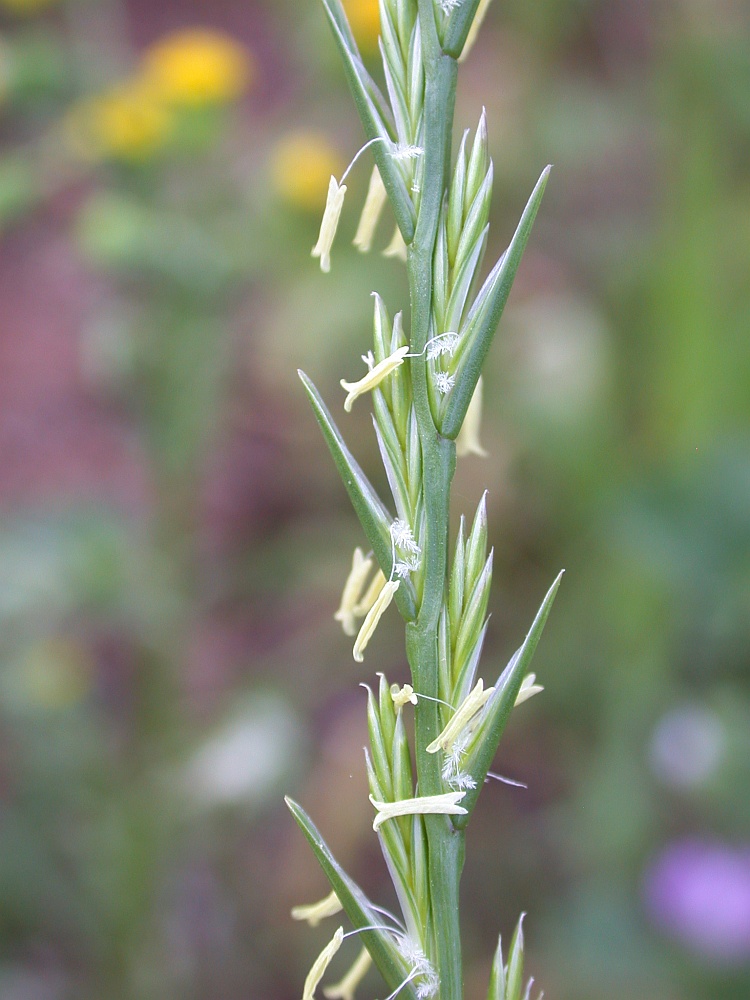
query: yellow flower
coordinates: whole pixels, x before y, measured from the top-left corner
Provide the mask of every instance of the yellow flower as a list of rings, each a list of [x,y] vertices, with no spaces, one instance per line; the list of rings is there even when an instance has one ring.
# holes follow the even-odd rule
[[[484,690],[483,685],[483,680],[480,678],[474,688],[457,709],[446,726],[436,739],[425,748],[427,753],[435,753],[440,749],[448,752],[466,727],[484,706],[494,692],[494,686]]]
[[[315,211],[319,209],[322,191],[326,189],[331,175],[339,176],[345,165],[323,134],[311,131],[297,131],[290,133],[278,142],[272,154],[270,167],[273,186],[281,197],[293,206],[304,210]]]
[[[63,125],[68,141],[76,153],[86,159],[116,158],[136,161],[147,159],[163,146],[171,131],[172,118],[169,112],[139,80],[130,80],[118,85],[99,95],[79,102],[71,108]]]
[[[363,947],[354,963],[339,983],[323,989],[324,996],[330,1000],[354,1000],[356,990],[372,964],[372,960],[367,949]]]
[[[390,690],[391,697],[397,711],[400,711],[408,702],[416,706],[418,702],[418,697],[410,684],[405,684],[403,687],[399,688],[398,684],[392,684]]]
[[[330,177],[326,204],[321,224],[319,236],[316,244],[311,251],[311,256],[319,258],[321,270],[325,273],[330,273],[330,253],[337,230],[347,188],[345,184],[339,184],[334,176]]]
[[[458,804],[465,795],[466,791],[455,791],[431,796],[418,797],[388,802],[377,801],[371,794],[369,798],[377,812],[373,824],[373,828],[376,832],[383,823],[392,818],[407,815],[424,814],[466,815],[468,810]]]
[[[482,446],[479,439],[479,434],[481,422],[483,391],[481,376],[479,377],[462,425],[456,440],[456,456],[463,457],[470,454],[474,454],[480,457],[487,457],[488,453]]]
[[[356,546],[353,556],[352,567],[345,583],[339,608],[334,615],[334,619],[341,622],[343,631],[346,635],[353,636],[357,633],[356,620],[360,615],[357,609],[358,604],[362,598],[363,590],[373,564],[372,558],[366,557],[360,548]],[[361,614],[363,616],[374,602],[374,598]]]
[[[366,51],[374,51],[377,47],[377,43],[380,31],[380,25],[379,4],[378,0],[343,0],[343,4],[350,26],[360,48]]]
[[[313,1000],[315,991],[331,961],[342,944],[344,935],[343,927],[339,927],[330,942],[323,950],[313,964],[306,979],[303,990],[303,1000]]]
[[[329,895],[316,903],[296,906],[292,908],[291,913],[292,918],[296,920],[304,920],[312,927],[316,927],[322,919],[339,913],[343,908],[334,890]]]
[[[401,260],[406,264],[407,258],[407,248],[400,230],[396,225],[393,236],[388,246],[382,252],[383,256],[395,258]]]
[[[370,251],[374,234],[383,207],[387,200],[387,193],[376,165],[372,172],[365,203],[355,237],[352,244],[363,254]]]
[[[530,672],[523,680],[514,704],[514,708],[535,695],[543,691],[544,687],[536,683],[536,675]]]
[[[227,35],[203,28],[187,28],[169,35],[149,48],[143,56],[143,75],[165,102],[177,105],[198,107],[229,102],[241,96],[252,83],[255,73],[255,64],[250,54],[243,46]]]
[[[389,580],[384,585],[373,605],[368,612],[356,639],[353,649],[353,657],[356,662],[363,662],[363,653],[380,619],[392,600],[400,585],[400,581]]]
[[[409,351],[409,345],[404,345],[375,366],[370,353],[367,357],[370,367],[368,373],[361,379],[353,384],[343,379],[339,383],[348,393],[344,403],[345,412],[350,412],[354,401],[361,395],[372,390],[402,364]]]

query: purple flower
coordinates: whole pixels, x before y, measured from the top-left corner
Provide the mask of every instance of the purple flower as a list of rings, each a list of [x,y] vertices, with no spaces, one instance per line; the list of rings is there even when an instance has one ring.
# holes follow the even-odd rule
[[[644,896],[647,909],[654,923],[690,949],[711,960],[734,964],[750,960],[750,845],[733,846],[719,841],[687,838],[667,846],[646,871],[644,885]]]

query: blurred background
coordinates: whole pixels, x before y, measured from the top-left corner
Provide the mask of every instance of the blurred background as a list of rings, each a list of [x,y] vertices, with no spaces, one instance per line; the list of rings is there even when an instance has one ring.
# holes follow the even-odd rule
[[[281,800],[290,792],[309,810],[341,861],[382,905],[393,905],[364,787],[365,681],[407,678],[398,616],[384,621],[361,666],[332,618],[359,530],[294,373],[304,367],[339,414],[339,378],[356,376],[371,335],[371,290],[377,288],[393,311],[407,306],[404,265],[384,256],[393,220],[382,220],[375,253],[363,259],[350,246],[370,172],[365,162],[353,172],[330,276],[310,259],[331,172],[339,175],[363,139],[321,8],[314,0],[0,0],[0,999],[293,1000],[330,930],[292,924],[288,908],[326,895],[325,880]],[[455,483],[456,515],[472,512],[486,486],[496,569],[483,676],[494,679],[523,637],[544,593],[561,566],[568,571],[534,664],[546,692],[518,711],[502,745],[496,769],[530,787],[488,786],[469,834],[464,890],[467,1000],[484,998],[493,944],[526,911],[528,970],[555,1000],[741,1000],[750,992],[750,15],[742,0],[497,0],[461,76],[456,128],[473,127],[486,105],[497,180],[488,261],[502,252],[542,167],[556,166],[486,372],[483,442],[491,457],[463,459]],[[366,404],[344,420],[348,440],[375,482],[383,484]],[[377,9],[372,0],[347,0],[361,48],[374,63]],[[374,972],[359,995],[383,995]]]

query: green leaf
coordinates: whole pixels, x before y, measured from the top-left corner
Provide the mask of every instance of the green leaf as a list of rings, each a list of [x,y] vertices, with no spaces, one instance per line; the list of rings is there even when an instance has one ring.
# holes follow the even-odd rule
[[[450,573],[449,594],[448,604],[450,616],[451,634],[456,636],[463,611],[465,572],[465,517],[461,515],[457,537],[454,557]]]
[[[486,112],[483,108],[475,135],[471,153],[468,162],[464,198],[464,213],[469,214],[470,207],[475,200],[480,188],[483,183],[491,163],[489,155],[486,119]]]
[[[524,951],[523,921],[525,914],[522,914],[520,918],[511,942],[506,972],[506,1000],[520,1000],[523,981]]]
[[[463,134],[458,153],[449,195],[448,206],[447,235],[448,254],[452,265],[454,262],[463,223],[467,165],[466,148],[469,132],[467,128]]]
[[[416,138],[416,133],[424,105],[425,75],[423,58],[422,60],[421,32],[416,24],[411,36],[407,66],[407,97],[412,131],[412,135]]]
[[[395,726],[395,713],[393,700],[390,691],[390,686],[384,673],[378,673],[379,683],[378,699],[380,724],[384,742],[388,747],[392,743]]]
[[[487,1000],[506,1000],[505,970],[502,951],[502,938],[498,936],[498,944],[494,955],[487,997]]]
[[[477,782],[477,787],[468,791],[461,804],[468,810],[468,814],[455,817],[454,824],[457,828],[464,828],[469,820],[515,703],[522,681],[525,676],[547,620],[564,572],[561,571],[546,595],[524,642],[511,659],[495,686],[495,690],[485,708],[485,716],[472,748],[468,752],[464,767]]]
[[[486,506],[487,490],[482,495],[476,511],[474,520],[466,544],[464,593],[471,593],[484,567],[487,554],[487,515]]]
[[[385,100],[365,69],[350,32],[342,28],[341,19],[346,19],[339,0],[322,0],[344,63],[344,70],[368,141],[377,138],[384,140],[373,144],[372,151],[404,240],[408,244],[413,240],[416,221],[416,216],[413,205],[397,164],[391,155],[392,139],[390,132],[393,125]]]
[[[445,332],[445,316],[450,278],[446,223],[446,213],[443,209],[438,227],[435,249],[433,259],[433,291],[432,310],[436,330]]]
[[[466,215],[456,253],[456,267],[460,268],[465,258],[470,255],[488,222],[490,211],[494,173],[493,165],[491,161],[483,181]]]
[[[373,425],[378,444],[381,457],[399,518],[410,522],[410,505],[408,488],[404,476],[403,467],[403,454],[394,447],[394,438],[397,447],[398,441],[387,409],[384,415],[378,411],[378,419],[373,418]],[[387,437],[381,432],[381,426],[386,433]],[[375,407],[379,411],[381,407]]]
[[[333,419],[314,385],[304,372],[297,371],[304,386],[325,439],[365,534],[384,573],[389,577],[392,566],[392,552],[390,532],[391,517],[369,481],[348,449]],[[408,621],[415,620],[416,608],[413,586],[408,580],[404,580],[395,595],[394,599],[403,617]]]
[[[313,822],[302,808],[287,796],[285,801],[309,843],[354,928],[372,927],[382,924],[383,918],[372,906],[360,888],[344,871],[337,862]],[[405,980],[409,970],[392,937],[382,930],[362,931],[359,936],[371,955],[375,964],[391,990],[395,990]],[[416,991],[410,983],[402,988],[401,994],[417,1000]]]
[[[451,694],[452,703],[458,706],[467,697],[474,686],[478,666],[487,630],[487,621],[479,632],[473,645],[467,649],[461,660],[455,659],[453,665],[453,688]]]
[[[470,312],[462,339],[464,343],[456,371],[456,384],[449,398],[442,424],[441,433],[449,439],[455,439],[459,432],[481,373],[482,367],[504,308],[542,198],[551,167],[547,166],[542,173],[526,206],[510,244],[483,285]]]
[[[453,690],[452,675],[452,660],[449,612],[445,604],[441,609],[438,627],[438,697],[443,701],[450,702]],[[447,723],[450,709],[443,705],[439,705],[438,710],[441,719],[440,726],[441,730]]]
[[[455,674],[461,669],[482,631],[487,611],[492,576],[493,550],[491,550],[476,581],[468,597],[455,642],[454,661],[453,669]]]
[[[377,779],[386,801],[392,801],[394,797],[394,790],[391,766],[391,755],[385,742],[380,721],[380,715],[377,704],[371,689],[365,684],[367,692],[367,717],[372,761]]]
[[[445,53],[458,59],[462,51],[481,0],[465,0],[462,4],[452,12],[446,25],[442,48]]]
[[[391,752],[394,794],[394,801],[410,798],[414,795],[414,787],[410,751],[403,718],[404,709],[400,710],[397,715]]]
[[[442,329],[446,332],[450,331],[457,332],[461,327],[461,323],[470,289],[485,249],[489,228],[487,224],[482,232],[477,237],[470,251],[462,256],[454,272],[450,297],[445,309]]]

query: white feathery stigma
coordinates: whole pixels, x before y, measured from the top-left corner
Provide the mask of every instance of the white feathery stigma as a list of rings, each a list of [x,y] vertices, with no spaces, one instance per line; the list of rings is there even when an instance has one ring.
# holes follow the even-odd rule
[[[426,348],[427,360],[433,360],[440,356],[447,354],[453,356],[459,341],[459,336],[457,332],[449,331],[431,338],[427,343]]]
[[[400,161],[416,159],[424,154],[424,148],[414,144],[399,143],[395,144],[391,152],[392,158]]]
[[[434,379],[435,385],[441,395],[445,395],[455,386],[456,376],[443,371],[439,371],[434,374]]]

